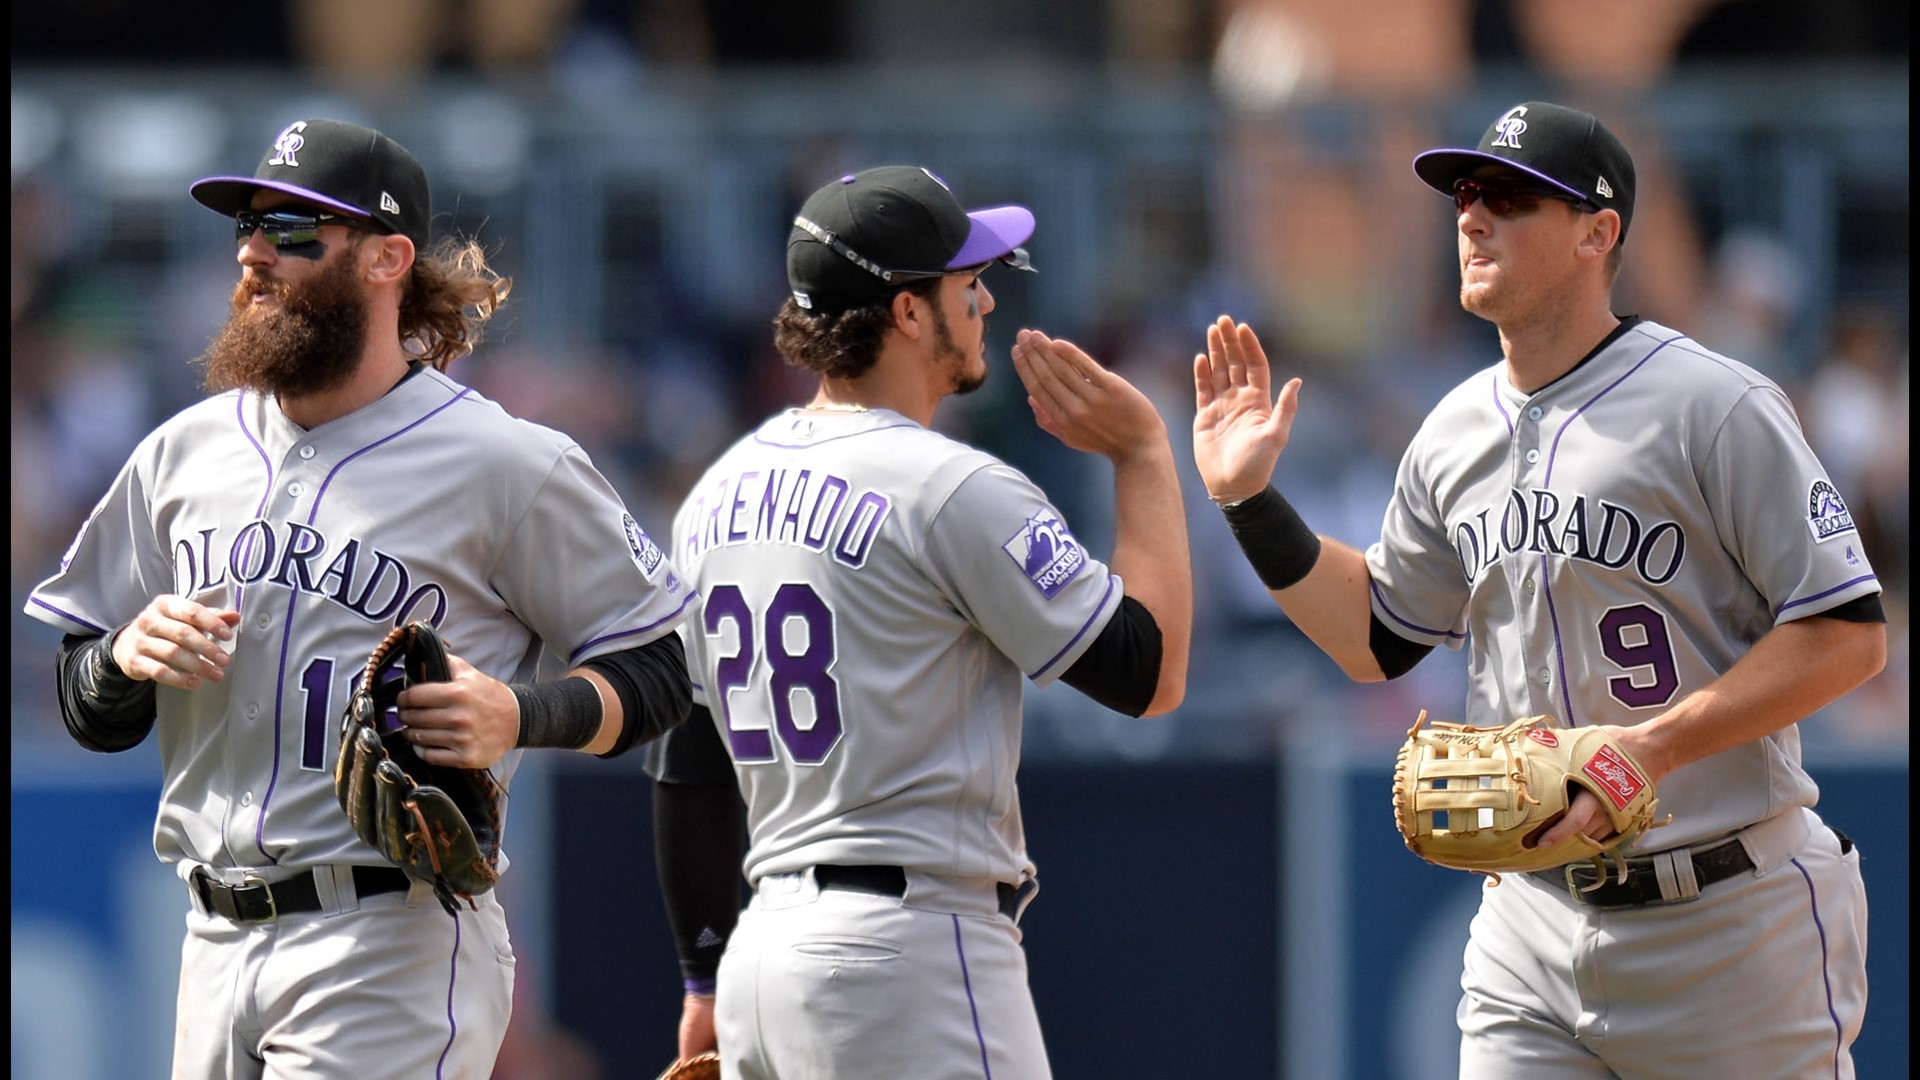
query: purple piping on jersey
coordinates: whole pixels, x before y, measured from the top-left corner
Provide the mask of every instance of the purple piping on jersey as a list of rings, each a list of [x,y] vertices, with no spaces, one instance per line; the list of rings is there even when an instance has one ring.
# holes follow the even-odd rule
[[[805,450],[842,440],[882,431],[903,428],[916,428],[920,426],[908,421],[864,429],[859,431],[801,443],[787,443],[764,438],[757,432],[752,436],[753,441],[762,445],[791,450]]]
[[[1551,588],[1547,584],[1550,575],[1547,555],[1542,552],[1541,561],[1542,592],[1548,604],[1550,624],[1553,636],[1555,661],[1559,676],[1560,693],[1563,703],[1563,722],[1568,728],[1580,726],[1575,714],[1565,663],[1565,655],[1557,617],[1557,607],[1554,601]]]
[[[236,420],[246,440],[254,449],[259,456],[266,474],[262,495],[253,515],[256,520],[261,517],[270,498],[275,482],[275,468],[261,441],[257,438],[247,425],[244,410],[247,394],[236,395]],[[250,554],[255,542],[255,535],[249,530],[240,553],[243,565],[250,561]],[[245,583],[236,583],[233,610],[241,610],[246,590]]]
[[[673,621],[697,598],[697,592],[690,590],[688,595],[674,611],[666,616],[640,627],[593,639],[579,647],[570,655],[568,663],[571,667],[578,662],[574,659],[600,643],[644,634],[665,623]]]
[[[1848,581],[1820,593],[1784,604],[1775,614],[1776,619],[1791,608],[1816,601],[1865,581],[1877,581],[1877,575],[1869,574]]]
[[[278,864],[278,859],[267,853],[264,844],[264,824],[276,789],[282,751],[283,708],[289,647],[293,637],[293,624],[299,596],[297,589],[289,589],[288,605],[283,630],[273,715],[273,767],[265,796],[261,800],[255,833],[256,848],[273,863]],[[322,502],[332,482],[348,464],[358,457],[407,433],[436,416],[471,393],[471,388],[462,387],[459,393],[407,425],[345,456],[331,469],[315,495],[306,524],[310,527],[316,519]]]
[[[1514,434],[1515,428],[1514,422],[1504,405],[1500,390],[1501,375],[1497,371],[1493,376],[1491,381],[1492,397],[1497,411],[1505,423],[1510,436]]]
[[[1835,1028],[1834,1075],[1837,1079],[1841,1074],[1841,1055],[1844,1048],[1843,1039],[1843,1027],[1834,1004],[1830,967],[1830,955],[1824,923],[1819,915],[1817,889],[1810,873],[1800,860],[1796,858],[1789,861],[1801,874],[1807,885],[1811,912],[1820,938],[1822,958],[1821,969],[1827,1004],[1827,1010]]]
[[[60,608],[48,603],[36,596],[29,596],[29,602],[72,622],[86,627],[93,630],[99,635],[103,635],[109,632],[108,628],[104,628],[96,626],[90,622]]]
[[[1557,608],[1553,600],[1552,580],[1547,553],[1541,555],[1542,592],[1548,603],[1554,644],[1555,662],[1565,714],[1562,721],[1569,727],[1577,726],[1566,668],[1565,653],[1557,619]],[[1683,339],[1685,335],[1677,334],[1656,345],[1625,372],[1576,409],[1555,435],[1541,486],[1549,488],[1560,442],[1579,416],[1642,368],[1656,354],[1674,342]]]
[[[461,933],[460,921],[457,917],[453,920],[455,930],[453,955],[450,961],[447,1003],[447,1016],[449,1028],[448,1040],[436,1064],[435,1080],[440,1080],[444,1075],[446,1060],[457,1037],[458,1027],[454,1009],[455,992]]]
[[[1095,619],[1099,617],[1099,612],[1105,609],[1108,598],[1112,596],[1115,586],[1115,579],[1110,575],[1107,582],[1106,591],[1096,609],[1095,614],[1090,617],[1063,648],[1039,667],[1029,678],[1037,679],[1071,650],[1078,641],[1087,634]]]
[[[980,1049],[983,1073],[986,1080],[991,1080],[992,1075],[985,1040],[980,1025],[977,1005],[974,998],[962,940],[961,923],[958,915],[951,915],[955,932],[956,952],[959,962],[976,1038],[976,1042]]]
[[[1418,633],[1449,638],[1467,638],[1465,633],[1421,627],[1403,618],[1392,610],[1378,584],[1370,579],[1369,589],[1385,613],[1401,625]]]

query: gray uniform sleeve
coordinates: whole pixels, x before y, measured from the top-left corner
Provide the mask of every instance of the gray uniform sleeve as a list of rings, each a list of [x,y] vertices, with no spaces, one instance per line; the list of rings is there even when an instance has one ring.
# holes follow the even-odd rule
[[[1029,479],[1012,467],[997,463],[974,470],[957,487],[931,521],[924,545],[929,571],[960,612],[1039,686],[1057,679],[1088,648],[1120,603],[1124,584],[1074,538],[1059,512]]]
[[[566,448],[514,528],[490,581],[517,616],[563,655],[569,668],[597,655],[646,644],[671,631],[693,607],[694,593],[657,545],[627,511],[616,493],[578,446]]]
[[[1847,601],[1882,591],[1845,503],[1807,443],[1785,394],[1770,386],[1754,386],[1736,400],[1695,470],[1719,539],[1781,622],[1818,614]]]
[[[1384,515],[1381,538],[1365,554],[1371,582],[1372,610],[1379,622],[1399,636],[1426,646],[1443,645],[1457,649],[1464,645],[1469,587],[1457,555],[1447,538],[1445,522],[1433,500],[1431,486],[1420,473],[1428,459],[1425,445],[1431,437],[1431,421],[1411,442],[1398,467],[1394,494]]]
[[[26,603],[26,613],[71,633],[100,636],[131,619],[155,596],[176,590],[169,556],[155,536],[143,463],[149,460],[155,447],[152,436],[134,452],[84,523],[62,559],[58,572],[34,590]]]

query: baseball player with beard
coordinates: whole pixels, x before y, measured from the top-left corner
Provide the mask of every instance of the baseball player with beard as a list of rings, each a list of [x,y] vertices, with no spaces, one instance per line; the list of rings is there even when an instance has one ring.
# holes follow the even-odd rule
[[[451,652],[452,681],[413,686],[400,695],[397,716],[414,748],[431,763],[490,770],[505,789],[525,746],[567,747],[610,757],[682,720],[691,692],[675,627],[694,607],[694,594],[574,443],[558,432],[516,419],[445,373],[472,346],[508,290],[475,244],[450,238],[428,249],[429,185],[419,162],[386,135],[354,125],[313,118],[283,129],[251,177],[211,177],[191,187],[197,201],[234,219],[241,276],[228,322],[203,356],[210,397],[167,421],[140,443],[52,575],[29,596],[27,612],[66,631],[58,662],[61,715],[74,738],[90,750],[122,752],[156,731],[165,778],[154,838],[159,858],[177,867],[191,901],[182,953],[173,1072],[175,1078],[487,1077],[509,1021],[514,959],[502,910],[490,891],[450,919],[433,894],[357,838],[336,799],[332,774],[340,715],[362,664],[391,627],[416,618],[438,626]]]
[[[1072,448],[1102,454],[1115,464],[1116,540],[1110,566],[1090,556],[1046,496],[1015,468],[928,429],[942,398],[978,388],[987,377],[985,322],[995,305],[983,272],[1003,262],[1022,267],[1034,217],[1022,206],[965,211],[943,182],[924,169],[889,165],[830,181],[803,204],[788,238],[789,297],[775,320],[777,349],[820,380],[811,402],[775,415],[719,457],[676,515],[672,553],[703,593],[703,615],[683,627],[697,699],[693,720],[651,749],[660,876],[687,981],[679,1051],[686,1057],[718,1045],[725,1075],[741,1080],[1041,1079],[1050,1069],[1028,985],[1018,919],[1036,887],[1016,790],[1024,682],[1064,682],[1119,712],[1151,717],[1182,700],[1191,618],[1190,565],[1179,488],[1165,426],[1144,394],[1067,342],[1022,330],[1012,354],[1040,426]],[[739,912],[743,794],[751,904]]]
[[[1590,114],[1532,101],[1504,110],[1473,149],[1434,149],[1415,158],[1414,171],[1456,207],[1463,308],[1497,325],[1503,358],[1443,398],[1407,448],[1379,541],[1364,553],[1312,533],[1268,482],[1300,404],[1297,378],[1272,399],[1267,359],[1249,327],[1220,318],[1196,362],[1196,464],[1252,563],[1286,614],[1354,679],[1372,681],[1404,674],[1435,645],[1472,648],[1466,722],[1497,728],[1514,719],[1548,713],[1568,726],[1604,725],[1649,773],[1669,822],[1632,842],[1625,874],[1600,878],[1588,863],[1514,876],[1484,891],[1465,956],[1459,1016],[1462,1078],[1847,1077],[1865,1006],[1866,905],[1857,849],[1813,811],[1818,790],[1802,766],[1797,722],[1877,673],[1887,650],[1879,587],[1840,494],[1809,448],[1781,389],[1752,369],[1660,324],[1613,313],[1609,298],[1634,210],[1635,171],[1624,145]],[[1584,789],[1537,844],[1611,835],[1597,796]]]

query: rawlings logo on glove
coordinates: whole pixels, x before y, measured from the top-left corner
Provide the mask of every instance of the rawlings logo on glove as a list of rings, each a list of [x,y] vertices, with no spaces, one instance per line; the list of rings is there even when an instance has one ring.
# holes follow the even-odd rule
[[[1655,825],[1656,796],[1647,775],[1608,732],[1598,727],[1563,729],[1549,716],[1519,719],[1499,729],[1438,722],[1428,728],[1424,709],[1397,755],[1392,792],[1396,823],[1410,851],[1438,865],[1486,874],[1497,884],[1502,873],[1552,869],[1587,858],[1604,869],[1610,854],[1624,879],[1625,862],[1618,850]],[[1545,850],[1532,845],[1566,812],[1575,794],[1583,788],[1598,797],[1614,829],[1604,842],[1576,834]]]
[[[372,653],[344,714],[335,776],[336,796],[358,836],[414,878],[430,882],[443,907],[453,915],[456,897],[474,907],[473,897],[489,891],[498,880],[504,793],[487,770],[435,766],[422,759],[400,729],[381,732],[381,719],[404,688],[417,683],[451,680],[446,648],[432,625],[418,621],[394,628]],[[403,672],[399,678],[386,678],[394,666]]]

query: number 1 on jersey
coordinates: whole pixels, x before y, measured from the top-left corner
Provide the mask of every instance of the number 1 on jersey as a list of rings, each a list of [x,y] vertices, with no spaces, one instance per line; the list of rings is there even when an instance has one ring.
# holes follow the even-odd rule
[[[837,681],[829,674],[835,660],[833,612],[807,583],[782,584],[759,619],[737,585],[714,585],[706,599],[703,616],[705,631],[717,640],[728,622],[733,625],[740,646],[734,654],[722,657],[716,666],[717,702],[735,760],[746,763],[775,761],[772,739],[776,732],[792,761],[803,764],[821,764],[839,742],[842,730]],[[769,668],[770,725],[736,725],[732,694],[751,685],[755,664],[763,653]],[[813,724],[802,729],[793,710],[798,694],[804,694],[812,706]],[[804,633],[804,644],[796,648],[792,631]],[[749,714],[761,711],[749,704],[744,711]],[[764,650],[756,650],[756,642],[764,642]]]

